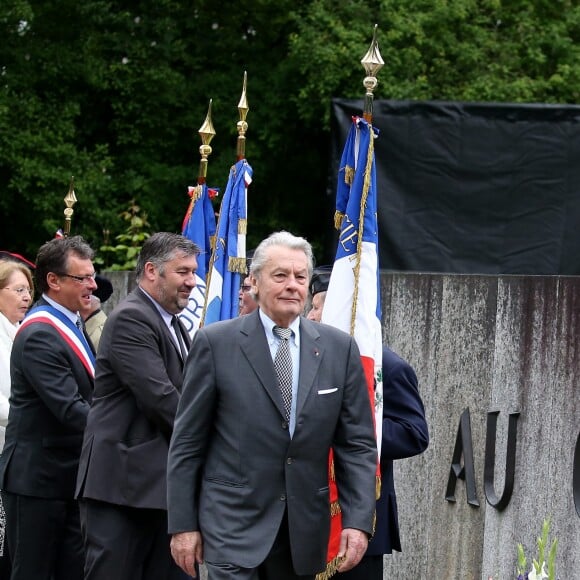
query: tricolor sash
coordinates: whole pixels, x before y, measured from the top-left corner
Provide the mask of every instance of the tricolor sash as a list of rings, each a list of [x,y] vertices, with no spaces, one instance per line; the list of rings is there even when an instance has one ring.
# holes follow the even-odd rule
[[[21,324],[19,328],[19,332],[24,328],[35,323],[42,323],[50,325],[58,332],[65,342],[82,363],[90,377],[94,379],[95,373],[95,360],[94,355],[85,337],[79,329],[66,315],[50,305],[40,305],[30,310],[30,311]]]

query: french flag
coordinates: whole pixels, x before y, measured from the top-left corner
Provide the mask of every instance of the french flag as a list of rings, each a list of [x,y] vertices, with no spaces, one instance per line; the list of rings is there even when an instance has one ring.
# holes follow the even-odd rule
[[[378,253],[378,232],[376,180],[374,156],[374,140],[379,134],[364,118],[354,117],[341,160],[338,178],[335,220],[335,227],[340,231],[336,255],[322,312],[322,321],[346,332],[355,338],[360,351],[370,400],[374,413],[378,453],[377,462],[377,499],[380,493],[380,472],[378,462],[382,437],[382,416],[383,408],[382,385],[382,339]],[[337,556],[342,526],[339,499],[341,495],[334,478],[332,450],[329,459],[329,486],[331,505],[331,527],[328,547],[326,572],[317,578],[329,577],[335,573],[338,562]]]
[[[379,132],[361,117],[355,117],[344,148],[339,171],[335,219],[335,224],[340,231],[337,250],[322,314],[322,321],[345,331],[355,338],[360,351],[371,399],[374,403],[378,447],[380,452],[382,421],[382,340],[378,243],[376,175],[374,157],[374,141]]]

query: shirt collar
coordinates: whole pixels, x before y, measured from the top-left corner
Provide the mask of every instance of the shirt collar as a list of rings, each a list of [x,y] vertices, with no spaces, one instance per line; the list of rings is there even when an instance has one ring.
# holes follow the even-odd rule
[[[43,293],[42,298],[51,306],[62,313],[76,325],[78,318],[80,315],[78,311],[74,312],[68,309]]]
[[[276,324],[273,320],[264,313],[262,309],[259,309],[259,315],[266,334],[267,339],[269,343],[276,342],[280,340],[273,332],[273,329]],[[300,316],[297,316],[294,320],[288,327],[293,331],[293,340],[297,347],[300,343]]]

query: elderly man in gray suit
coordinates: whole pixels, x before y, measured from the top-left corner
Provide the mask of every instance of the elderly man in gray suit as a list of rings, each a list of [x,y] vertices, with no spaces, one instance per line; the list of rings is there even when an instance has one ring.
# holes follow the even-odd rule
[[[373,523],[377,455],[371,410],[359,352],[353,338],[334,328],[312,322],[301,316],[313,267],[312,249],[307,241],[286,232],[276,232],[260,244],[254,253],[250,273],[252,289],[260,308],[247,316],[207,326],[196,333],[185,368],[182,397],[178,407],[168,460],[168,513],[172,555],[181,568],[193,576],[195,563],[205,561],[210,580],[283,580],[312,578],[325,569],[330,522],[328,478],[328,452],[334,448],[335,472],[339,487],[343,526],[339,555],[343,556],[338,570],[348,570],[358,563],[365,551]]]

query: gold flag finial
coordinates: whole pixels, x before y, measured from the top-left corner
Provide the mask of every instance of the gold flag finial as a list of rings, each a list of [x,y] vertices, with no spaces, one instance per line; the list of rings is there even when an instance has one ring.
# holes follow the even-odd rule
[[[240,119],[237,124],[238,137],[237,144],[237,159],[239,160],[245,158],[245,143],[246,139],[245,134],[247,132],[248,126],[246,119],[249,109],[246,92],[247,84],[247,73],[245,70],[244,74],[242,94],[238,106],[239,115]]]
[[[207,175],[208,156],[212,153],[212,149],[210,143],[216,133],[212,123],[211,113],[212,107],[212,99],[210,99],[206,117],[198,132],[201,138],[202,144],[199,148],[199,152],[201,157],[198,178],[198,185],[205,183]]]
[[[74,176],[71,176],[69,190],[67,194],[64,199],[64,202],[66,207],[64,211],[65,220],[64,225],[64,231],[63,233],[66,238],[70,234],[72,217],[74,212],[73,207],[77,201],[77,199],[74,190]]]
[[[383,60],[380,53],[377,40],[377,33],[378,25],[375,23],[372,42],[367,52],[361,61],[367,75],[363,81],[363,84],[366,90],[364,105],[363,117],[368,123],[372,122],[373,106],[373,93],[378,83],[376,76],[384,64]]]

